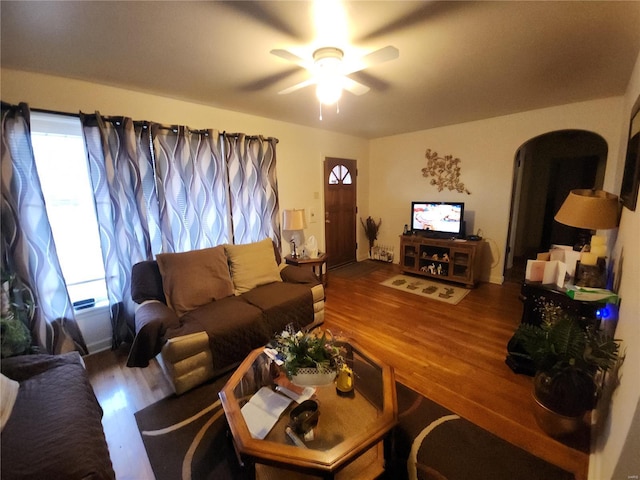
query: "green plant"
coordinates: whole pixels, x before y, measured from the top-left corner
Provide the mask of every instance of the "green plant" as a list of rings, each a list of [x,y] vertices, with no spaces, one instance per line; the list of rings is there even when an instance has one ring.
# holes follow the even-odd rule
[[[380,218],[377,224],[374,219],[370,215],[366,220],[366,222],[360,218],[361,223],[365,231],[365,234],[368,240],[369,244],[369,253],[371,256],[371,250],[374,245],[374,243],[377,238],[378,234],[381,224],[381,220]]]
[[[300,368],[316,368],[320,372],[335,371],[343,361],[341,347],[337,346],[331,334],[327,335],[327,331],[322,332],[322,335],[301,331],[297,331],[290,325],[275,338],[274,346],[283,362],[288,377],[295,376]]]
[[[2,358],[28,353],[32,350],[29,326],[33,318],[35,306],[31,290],[14,276],[9,274],[3,270],[1,277],[0,306],[0,354]]]
[[[594,408],[598,395],[598,377],[621,361],[619,341],[592,325],[582,325],[577,317],[565,311],[557,309],[553,311],[548,311],[541,325],[521,324],[513,337],[518,340],[535,366],[537,372],[534,384],[536,398],[547,407],[565,416],[577,416],[586,411]]]

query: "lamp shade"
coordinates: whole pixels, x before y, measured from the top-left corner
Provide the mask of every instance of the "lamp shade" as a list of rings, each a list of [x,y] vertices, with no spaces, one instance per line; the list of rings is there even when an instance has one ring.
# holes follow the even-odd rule
[[[283,230],[293,231],[296,230],[302,230],[306,228],[306,218],[304,209],[295,209],[291,210],[283,210]]]
[[[563,224],[577,228],[593,230],[604,229],[610,229],[618,227],[618,197],[610,193],[601,190],[581,189],[576,190],[571,190],[561,207],[555,216],[555,220]]]

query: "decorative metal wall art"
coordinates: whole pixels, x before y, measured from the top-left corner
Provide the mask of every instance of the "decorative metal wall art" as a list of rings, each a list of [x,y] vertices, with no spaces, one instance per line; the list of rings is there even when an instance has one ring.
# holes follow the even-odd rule
[[[437,152],[433,152],[427,148],[425,156],[427,160],[427,166],[421,170],[424,177],[434,177],[430,180],[430,184],[437,186],[438,191],[442,191],[445,187],[450,190],[455,190],[461,193],[470,194],[470,190],[466,189],[464,183],[460,181],[461,160],[450,155],[439,157]]]

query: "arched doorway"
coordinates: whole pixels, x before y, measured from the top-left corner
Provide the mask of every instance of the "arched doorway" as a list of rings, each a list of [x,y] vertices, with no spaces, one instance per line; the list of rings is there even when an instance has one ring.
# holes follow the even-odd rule
[[[602,188],[604,177],[608,148],[606,141],[596,133],[580,130],[565,130],[547,133],[529,140],[518,149],[515,160],[510,219],[504,276],[506,281],[523,281],[527,259],[535,259],[538,252],[547,251],[552,244],[573,245],[576,241],[580,230],[554,222],[553,218],[571,189],[582,188]]]

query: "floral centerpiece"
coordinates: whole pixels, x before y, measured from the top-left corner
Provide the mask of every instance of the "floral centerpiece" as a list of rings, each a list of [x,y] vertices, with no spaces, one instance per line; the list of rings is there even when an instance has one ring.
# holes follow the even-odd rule
[[[336,345],[335,339],[330,331],[318,332],[310,332],[296,331],[290,324],[280,334],[275,337],[274,347],[282,361],[287,375],[296,385],[319,385],[331,383],[335,377],[338,369],[344,361],[342,356],[343,348]]]

